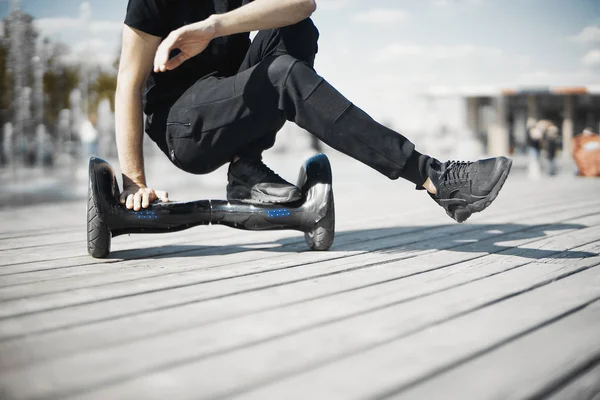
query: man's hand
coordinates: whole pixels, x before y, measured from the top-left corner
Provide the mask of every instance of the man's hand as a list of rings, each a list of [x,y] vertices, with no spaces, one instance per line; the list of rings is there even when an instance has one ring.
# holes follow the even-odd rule
[[[205,20],[184,26],[170,33],[168,37],[161,43],[155,55],[154,64],[154,72],[163,72],[176,68],[187,60],[201,53],[214,38],[232,35],[238,33],[283,27],[297,23],[311,15],[316,10],[316,0],[254,0],[253,2],[223,14],[214,14]],[[170,52],[178,48],[182,52],[169,60]]]
[[[152,201],[159,199],[164,202],[168,202],[169,201],[167,192],[155,190],[153,189],[136,185],[129,185],[120,195],[120,200],[121,204],[125,204],[127,209],[131,209],[138,211],[142,208],[147,208]]]
[[[157,50],[154,61],[154,72],[163,72],[176,68],[189,59],[199,54],[206,49],[211,40],[215,39],[216,29],[214,23],[214,19],[209,17],[208,19],[192,24],[184,26],[170,33],[166,39],[160,44]],[[177,49],[181,52],[170,60],[169,58],[171,51]]]

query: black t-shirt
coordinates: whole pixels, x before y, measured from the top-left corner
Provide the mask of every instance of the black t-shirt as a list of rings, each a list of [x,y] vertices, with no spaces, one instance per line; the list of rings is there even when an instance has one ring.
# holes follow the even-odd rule
[[[199,79],[209,75],[226,76],[232,76],[237,72],[250,45],[249,33],[243,33],[214,39],[202,53],[188,60],[174,70],[160,73],[153,72],[146,83],[145,98],[145,110],[147,114],[152,114],[158,105],[171,105],[179,96]],[[125,22],[130,27],[152,35],[164,38],[172,31],[186,25],[206,19],[211,15],[225,13],[245,4],[253,0],[129,0]]]

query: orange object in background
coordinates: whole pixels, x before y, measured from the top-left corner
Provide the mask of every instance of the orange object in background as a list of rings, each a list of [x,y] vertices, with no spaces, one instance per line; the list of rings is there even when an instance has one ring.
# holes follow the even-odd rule
[[[579,171],[577,175],[586,176],[600,176],[600,135],[593,133],[589,130],[586,129],[583,133],[573,138],[573,156]]]

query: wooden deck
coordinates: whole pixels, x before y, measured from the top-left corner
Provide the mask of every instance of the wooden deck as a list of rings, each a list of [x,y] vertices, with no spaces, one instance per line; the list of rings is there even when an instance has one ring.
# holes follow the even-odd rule
[[[436,204],[404,182],[392,182],[343,157],[333,155],[338,235],[331,252],[309,252],[298,232],[246,232],[213,225],[166,235],[135,235],[113,239],[113,254],[103,261],[87,257],[85,242],[85,200],[0,210],[0,399],[198,399],[202,398],[313,399],[413,398],[418,399],[497,399],[541,397],[556,399],[588,399],[600,395],[600,181],[564,175],[530,182],[516,170],[492,207],[463,224],[453,223]],[[223,170],[211,178],[187,177],[158,162],[149,168],[164,171],[156,180],[178,198],[223,197]],[[292,180],[297,169],[276,156],[269,164]]]

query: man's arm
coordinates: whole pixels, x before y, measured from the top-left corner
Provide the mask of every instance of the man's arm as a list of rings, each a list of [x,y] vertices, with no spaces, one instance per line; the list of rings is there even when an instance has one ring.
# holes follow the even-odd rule
[[[256,0],[244,6],[224,14],[216,14],[210,17],[214,20],[216,32],[216,37],[225,36],[238,33],[267,29],[277,28],[294,24],[308,18],[316,9],[316,0]]]
[[[123,178],[123,191],[120,197],[120,202],[126,204],[127,208],[138,210],[142,207],[147,207],[149,203],[159,198],[164,201],[168,201],[167,194],[146,187],[142,147],[143,137],[142,90],[148,76],[151,71],[152,61],[161,39],[124,25],[122,40],[122,49],[119,67],[115,103],[115,119],[116,141],[120,166]]]
[[[294,24],[308,18],[316,9],[316,0],[255,0],[251,3],[223,14],[214,14],[205,20],[185,26],[174,31],[160,44],[154,60],[154,72],[161,72],[174,69],[190,58],[202,52],[208,45],[212,39],[237,33],[276,28]],[[174,49],[179,49],[182,53],[169,60],[170,51]]]

